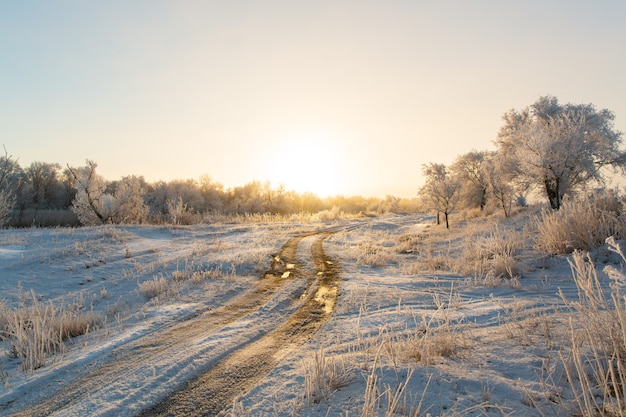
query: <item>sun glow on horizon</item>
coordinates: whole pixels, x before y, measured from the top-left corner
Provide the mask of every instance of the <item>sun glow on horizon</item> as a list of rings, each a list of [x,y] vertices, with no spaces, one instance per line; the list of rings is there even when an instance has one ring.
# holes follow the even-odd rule
[[[345,161],[342,161],[341,148],[339,141],[328,134],[313,132],[306,132],[287,135],[276,140],[272,147],[266,160],[269,165],[268,174],[268,179],[274,186],[283,185],[287,191],[291,190],[301,193],[311,192],[321,197],[325,197],[340,194],[345,181]]]

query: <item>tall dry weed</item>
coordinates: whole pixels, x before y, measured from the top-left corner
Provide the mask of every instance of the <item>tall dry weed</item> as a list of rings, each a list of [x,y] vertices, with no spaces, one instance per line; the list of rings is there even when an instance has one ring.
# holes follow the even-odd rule
[[[33,291],[30,297],[24,296],[22,305],[16,308],[11,308],[4,304],[0,305],[0,322],[2,326],[3,337],[12,344],[11,354],[21,361],[21,367],[23,371],[34,370],[44,366],[49,356],[53,356],[63,352],[65,347],[64,343],[66,339],[85,334],[99,325],[101,319],[92,311],[85,311],[77,305],[55,305],[51,302],[43,303],[38,300]]]
[[[570,321],[569,338],[570,351],[559,355],[562,370],[572,396],[564,405],[569,412],[573,410],[577,414],[587,416],[626,416],[626,298],[623,292],[626,281],[626,274],[611,267],[606,270],[612,281],[607,289],[600,279],[596,268],[588,254],[577,251],[573,254],[570,264],[573,276],[578,289],[578,300],[570,300],[561,292],[561,296],[574,314]],[[610,250],[620,255],[625,263],[626,258],[618,243],[612,238],[608,238],[607,243]]]
[[[345,362],[329,356],[325,353],[324,349],[320,349],[315,352],[314,359],[304,362],[305,377],[304,398],[305,402],[309,405],[328,400],[335,391],[351,383],[355,376],[351,368]]]
[[[398,380],[397,384],[393,386],[389,384],[381,384],[378,375],[382,371],[379,367],[379,357],[384,344],[380,344],[371,371],[366,380],[366,387],[363,399],[363,405],[360,415],[362,417],[377,417],[382,415],[386,417],[392,417],[400,415],[410,417],[417,417],[423,415],[423,411],[424,400],[430,385],[431,379],[429,378],[420,397],[412,396],[408,389],[408,385],[414,373],[414,369],[409,369],[406,376],[403,381]]]

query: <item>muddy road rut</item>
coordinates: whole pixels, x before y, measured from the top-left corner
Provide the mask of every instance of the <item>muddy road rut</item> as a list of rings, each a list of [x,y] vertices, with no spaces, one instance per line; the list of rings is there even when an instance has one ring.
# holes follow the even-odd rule
[[[230,303],[203,313],[116,348],[104,364],[92,364],[94,369],[60,389],[49,398],[9,415],[28,416],[67,415],[213,416],[232,405],[233,399],[249,390],[265,376],[291,351],[309,339],[332,314],[339,292],[338,264],[324,254],[323,241],[335,231],[330,230],[291,237],[273,259],[269,268],[260,281],[248,292]],[[128,394],[120,401],[120,392]],[[109,403],[106,398],[109,394],[112,399]]]

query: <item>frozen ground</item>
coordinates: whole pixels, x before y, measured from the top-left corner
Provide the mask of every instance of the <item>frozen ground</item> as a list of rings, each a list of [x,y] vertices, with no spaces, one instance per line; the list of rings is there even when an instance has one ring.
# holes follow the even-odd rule
[[[477,219],[470,225],[458,221],[450,233],[432,225],[432,217],[420,215],[393,215],[322,223],[215,224],[189,227],[113,226],[76,229],[25,229],[0,231],[0,297],[10,309],[31,303],[33,295],[42,303],[75,305],[102,318],[100,326],[87,334],[67,341],[63,352],[48,358],[44,367],[24,373],[7,339],[0,346],[0,415],[5,416],[40,401],[102,363],[116,349],[180,321],[230,303],[253,288],[287,239],[301,233],[336,226],[338,231],[323,242],[326,253],[339,262],[341,270],[340,297],[330,320],[309,341],[287,354],[275,368],[252,389],[227,406],[222,414],[260,416],[488,415],[567,415],[555,401],[547,380],[566,329],[561,291],[574,299],[577,295],[566,256],[542,257],[525,245],[519,256],[518,279],[488,280],[469,273],[455,273],[471,235],[467,230],[489,230],[499,219]],[[89,396],[89,415],[132,415],[166,393],[170,382],[160,384],[160,367],[148,371],[140,369],[142,380],[154,378],[154,384],[126,385],[124,390]],[[140,283],[162,278],[170,283],[167,292],[149,300],[140,290]],[[263,321],[256,318],[238,332],[263,333]],[[509,227],[517,238],[530,239],[518,218]],[[298,250],[298,259],[306,260],[308,247],[305,241]]]

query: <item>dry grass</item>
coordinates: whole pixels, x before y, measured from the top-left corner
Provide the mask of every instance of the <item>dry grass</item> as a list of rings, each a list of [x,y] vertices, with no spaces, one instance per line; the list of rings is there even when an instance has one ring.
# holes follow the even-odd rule
[[[556,386],[560,378],[557,373],[567,381],[567,389],[563,395],[564,399],[562,406],[568,412],[586,416],[626,416],[626,299],[622,293],[626,275],[611,267],[608,272],[613,281],[608,294],[604,290],[596,269],[589,256],[577,251],[570,263],[574,279],[579,290],[579,300],[569,300],[562,294],[563,299],[571,310],[569,337],[569,351],[559,352],[560,365],[550,379]],[[606,240],[611,250],[619,254],[626,263],[626,257],[614,239],[610,238]]]
[[[153,299],[162,300],[174,296],[179,291],[174,281],[168,281],[164,276],[160,275],[161,276],[156,276],[151,280],[149,280],[139,283],[139,293],[148,299]]]
[[[604,244],[605,239],[610,236],[620,238],[626,235],[626,225],[621,215],[621,203],[610,204],[608,198],[595,197],[581,201],[569,201],[564,203],[559,211],[543,211],[535,221],[537,232],[536,248],[540,251],[547,254],[561,254],[570,253],[576,250],[591,250]]]
[[[349,385],[355,377],[353,370],[346,362],[333,357],[329,357],[322,348],[315,352],[314,359],[303,362],[305,375],[304,380],[304,401],[308,405],[328,400],[331,394],[340,388]]]
[[[364,265],[374,267],[383,267],[392,262],[395,261],[395,253],[388,248],[375,241],[368,241],[360,244],[358,248],[359,253],[357,257],[357,263],[360,265]]]
[[[200,284],[208,280],[212,279],[229,277],[234,278],[236,274],[236,268],[234,264],[231,264],[229,271],[224,271],[221,263],[208,267],[199,263],[195,263],[192,261],[187,261],[181,269],[177,265],[177,269],[171,273],[171,277],[177,282],[189,281],[195,284]]]
[[[388,384],[380,384],[378,376],[380,370],[378,365],[380,354],[385,344],[381,344],[375,357],[371,372],[367,378],[363,406],[360,415],[362,417],[377,417],[381,415],[388,417],[398,416],[417,417],[421,415],[425,396],[427,393],[430,383],[430,378],[424,388],[420,398],[413,397],[409,394],[407,389],[414,371],[413,369],[409,369],[403,382],[398,381],[395,388]]]
[[[433,298],[437,309],[428,317],[423,315],[418,323],[416,319],[415,327],[400,339],[396,350],[401,353],[402,359],[411,362],[415,362],[427,366],[434,364],[440,358],[447,358],[455,356],[459,350],[467,347],[467,341],[462,334],[460,324],[453,321],[448,313],[458,303],[455,292],[451,290],[449,294],[443,297],[436,293]]]
[[[300,212],[289,214],[255,213],[231,214],[204,214],[202,222],[212,224],[218,223],[231,224],[247,224],[270,223],[310,223],[322,221],[330,221],[342,219],[350,219],[360,217],[358,214],[345,213],[335,206],[331,209],[321,211],[316,213],[308,212]]]
[[[520,255],[523,240],[519,233],[505,229],[502,225],[495,224],[487,234],[478,234],[464,240],[464,246],[461,257],[456,264],[458,272],[476,277],[482,277],[488,282],[501,279],[511,279],[519,276],[522,266]]]
[[[33,291],[29,297],[27,292],[22,295],[22,306],[15,308],[11,308],[4,303],[0,304],[0,330],[4,338],[12,344],[11,355],[21,360],[22,371],[31,371],[44,366],[49,356],[64,352],[64,340],[85,334],[99,325],[101,320],[93,311],[86,310],[78,304],[57,306],[52,303],[40,303]]]

